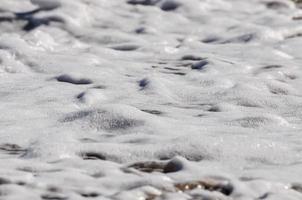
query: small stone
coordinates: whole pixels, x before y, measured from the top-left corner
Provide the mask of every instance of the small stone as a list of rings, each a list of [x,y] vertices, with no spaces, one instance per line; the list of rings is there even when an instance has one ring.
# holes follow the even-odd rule
[[[180,5],[181,4],[175,1],[170,0],[166,0],[168,1],[164,1],[161,5],[160,8],[164,11],[172,11],[177,9]]]
[[[183,169],[183,166],[184,168],[182,161],[177,158],[173,158],[172,160],[168,162],[166,166],[164,168],[164,173],[170,173],[177,172]]]
[[[142,89],[143,88],[147,87],[150,83],[150,81],[146,78],[143,79],[139,81],[139,85]]]
[[[202,70],[204,67],[205,66],[209,64],[210,63],[206,60],[202,60],[202,61],[197,62],[191,65],[191,68],[195,70]]]

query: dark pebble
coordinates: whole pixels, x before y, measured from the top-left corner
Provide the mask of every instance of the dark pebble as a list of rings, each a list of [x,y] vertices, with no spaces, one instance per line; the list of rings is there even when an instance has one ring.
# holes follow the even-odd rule
[[[181,161],[179,159],[175,158],[173,159],[167,163],[167,164],[164,168],[164,173],[170,173],[177,172],[183,169],[183,165]]]
[[[209,64],[210,63],[206,60],[202,60],[202,61],[197,62],[191,65],[191,68],[195,70],[202,70],[205,66]]]
[[[177,2],[172,0],[168,0],[164,2],[163,2],[160,7],[163,11],[172,11],[177,9],[180,5],[181,4]]]

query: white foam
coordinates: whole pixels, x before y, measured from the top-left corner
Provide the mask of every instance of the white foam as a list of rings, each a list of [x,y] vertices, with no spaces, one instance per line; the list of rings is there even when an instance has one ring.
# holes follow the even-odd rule
[[[8,199],[82,199],[92,197],[100,199],[237,199],[302,199],[300,183],[302,175],[301,122],[302,118],[301,79],[301,27],[298,18],[301,12],[292,1],[230,0],[160,0],[152,3],[147,0],[138,0],[128,4],[126,0],[77,0],[11,0],[0,2],[0,125],[0,172],[1,198]]]

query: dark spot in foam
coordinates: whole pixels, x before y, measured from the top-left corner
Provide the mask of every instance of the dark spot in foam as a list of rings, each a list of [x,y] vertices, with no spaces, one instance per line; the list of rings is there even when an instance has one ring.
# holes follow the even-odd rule
[[[176,44],[175,48],[179,48],[183,46],[183,44],[181,43],[177,45]]]
[[[280,95],[288,95],[288,91],[286,91],[282,89],[278,88],[280,89],[277,88],[275,88],[269,91],[273,94]]]
[[[117,113],[113,113],[105,110],[98,109],[96,110],[91,110],[81,111],[69,114],[62,119],[61,122],[65,123],[67,122],[71,122],[84,124],[88,126],[90,128],[94,128],[98,130],[106,130],[108,131],[123,130],[143,125],[145,121],[138,119],[134,119],[128,116],[125,116],[121,114]],[[80,121],[81,122],[76,122],[76,121]]]
[[[141,28],[137,28],[135,31],[135,33],[140,34],[146,33],[146,29],[143,27],[139,27]]]
[[[50,193],[46,194],[42,194],[41,197],[42,199],[49,200],[65,200],[69,198],[66,196],[66,195],[58,193]]]
[[[92,114],[92,111],[80,111],[75,113],[69,114],[60,121],[64,122],[73,122],[73,121],[87,117],[91,114]]]
[[[172,74],[180,76],[183,76],[187,74],[183,72],[161,72],[167,74]]]
[[[94,198],[99,196],[100,195],[96,192],[89,192],[85,193],[80,193],[80,195],[86,198]]]
[[[26,153],[27,150],[23,148],[16,144],[4,143],[6,144],[1,144],[0,146],[0,150],[7,152],[9,154],[15,155],[22,154]]]
[[[197,62],[191,65],[191,68],[195,70],[202,70],[205,66],[209,64],[209,61],[205,60],[204,60]]]
[[[31,31],[39,27],[40,26],[45,25],[49,26],[48,25],[53,22],[62,23],[64,22],[64,20],[58,17],[52,17],[38,18],[32,17],[29,17],[25,18],[27,22],[25,26],[22,29],[25,31]]]
[[[81,157],[85,160],[106,160],[106,155],[105,157],[102,153],[96,152],[83,152],[82,154],[81,152]]]
[[[289,91],[287,89],[279,87],[270,86],[269,89],[272,94],[281,95],[288,95],[289,93]]]
[[[10,17],[1,16],[0,18],[0,22],[13,22],[15,19],[16,18]]]
[[[88,84],[92,84],[92,81],[90,79],[84,78],[76,78],[71,76],[67,74],[62,74],[64,75],[61,75],[56,78],[58,80],[56,81],[63,82],[74,84],[81,85]]]
[[[139,5],[150,6],[154,5],[161,0],[131,0],[127,1],[128,4],[135,5]]]
[[[206,43],[212,43],[216,42],[220,40],[220,38],[213,36],[209,37],[208,37],[202,40],[201,42]]]
[[[269,197],[270,193],[266,193],[268,192],[265,193],[257,198],[257,199],[262,200],[263,199],[267,199]]]
[[[266,3],[266,7],[270,9],[280,9],[289,8],[288,5],[280,1],[271,1]]]
[[[27,183],[23,181],[17,181],[16,184],[21,186],[25,186]]]
[[[140,110],[142,111],[150,114],[159,115],[164,114],[160,111],[156,110],[150,110],[142,109],[144,110]]]
[[[172,74],[180,76],[184,76],[187,74],[183,72],[162,72],[168,74]]]
[[[164,67],[164,69],[165,69],[173,71],[179,71],[180,69],[168,67]]]
[[[205,59],[199,56],[193,55],[186,55],[182,57],[181,60],[189,61],[187,60],[192,61],[199,61]]]
[[[93,160],[106,161],[104,160],[108,161],[115,162],[120,162],[120,160],[117,156],[103,152],[99,152],[92,150],[93,151],[82,152],[78,154],[83,160]],[[100,172],[97,173],[100,174]]]
[[[100,141],[90,138],[81,138],[79,141],[83,143],[96,143]]]
[[[221,112],[221,110],[218,106],[214,106],[209,109],[207,110],[210,112]]]
[[[128,0],[127,3],[133,5],[153,6],[157,5],[157,3],[161,10],[166,11],[172,11],[177,9],[180,5],[181,4],[174,0],[167,0],[163,1],[159,0]]]
[[[280,65],[276,64],[277,65],[273,64],[272,65],[268,65],[260,68],[256,71],[255,72],[254,74],[256,75],[260,74],[264,72],[276,70],[280,69],[284,66]]]
[[[61,189],[56,186],[50,185],[52,186],[48,186],[47,189],[47,191],[52,192],[56,192],[57,193],[63,191]]]
[[[207,110],[210,112],[220,112],[220,109],[217,107],[213,107]]]
[[[139,87],[143,88],[142,89],[147,87],[150,83],[150,81],[146,78],[145,78],[139,81]]]
[[[160,8],[164,11],[173,11],[177,9],[180,5],[181,4],[173,0],[167,0],[163,2],[160,6]]]
[[[130,44],[122,44],[124,45],[119,45],[111,47],[112,49],[120,51],[133,51],[138,49],[139,47],[138,45]]]
[[[76,99],[81,99],[85,96],[85,92],[82,92],[76,96],[78,98]]]
[[[173,72],[175,73],[171,73],[177,75],[182,76],[186,75],[186,73],[180,72]]]
[[[165,65],[163,64],[167,64],[167,62],[158,62],[158,64]]]
[[[34,18],[28,18],[27,21],[27,23],[23,28],[24,31],[29,31],[33,30],[42,25],[49,25],[50,21],[46,19],[40,18],[42,19]]]
[[[105,174],[101,172],[97,172],[92,174],[91,173],[91,177],[98,179],[97,178],[105,177]]]
[[[259,179],[258,178],[247,176],[243,176],[239,178],[240,181],[247,182],[255,180]]]
[[[106,118],[106,115],[104,118],[99,121],[92,121],[92,124],[96,123],[98,123],[94,125],[99,129],[104,129],[110,131],[121,129],[125,130],[125,129],[134,127],[139,126],[144,124],[144,122],[145,121],[126,118],[122,116],[114,118]]]
[[[222,42],[221,43],[221,44],[234,43],[247,43],[253,40],[255,36],[253,33],[249,33],[251,34],[246,34],[239,36],[226,40]]]
[[[240,36],[234,39],[236,40],[233,41],[244,42],[246,43],[249,42],[253,39],[254,39],[255,35],[254,37],[254,34],[247,34]]]
[[[145,144],[150,143],[150,139],[146,138],[134,138],[136,139],[131,139],[124,141],[124,143],[135,144]]]
[[[282,65],[269,65],[262,68],[266,70],[273,69],[277,69],[282,68]]]

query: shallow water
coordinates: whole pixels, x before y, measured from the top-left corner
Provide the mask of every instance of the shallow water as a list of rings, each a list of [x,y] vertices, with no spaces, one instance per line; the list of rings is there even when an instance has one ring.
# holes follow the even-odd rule
[[[97,0],[51,0],[1,0],[0,9],[0,99],[1,105],[0,125],[0,199],[123,199],[139,200],[180,199],[302,199],[302,105],[302,69],[302,39],[302,13],[292,1],[236,0],[185,0],[181,1]]]

